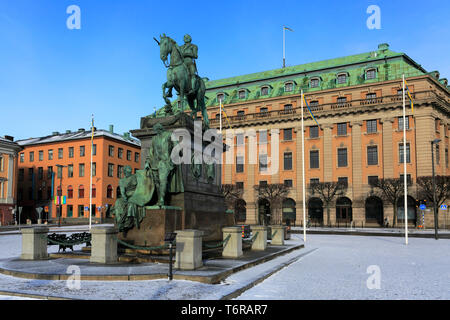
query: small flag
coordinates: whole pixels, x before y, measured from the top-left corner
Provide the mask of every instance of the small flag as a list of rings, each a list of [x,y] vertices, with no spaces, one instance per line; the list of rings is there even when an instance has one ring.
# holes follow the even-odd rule
[[[292,29],[285,26],[283,26],[283,29],[288,30],[293,32],[293,30]]]
[[[314,116],[305,98],[305,96],[303,96],[303,99],[311,116],[318,126],[319,126],[318,122]]]
[[[406,92],[410,100],[411,106],[411,110],[413,114],[414,112],[414,105],[410,90],[409,89],[405,78],[405,82]]]

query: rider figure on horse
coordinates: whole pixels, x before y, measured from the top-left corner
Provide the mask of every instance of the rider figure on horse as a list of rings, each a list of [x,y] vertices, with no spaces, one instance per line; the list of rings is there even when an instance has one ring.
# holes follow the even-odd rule
[[[191,81],[191,87],[189,90],[188,94],[192,94],[195,90],[196,78],[197,70],[195,61],[198,57],[198,47],[191,43],[192,39],[190,35],[186,34],[184,37],[185,44],[180,47],[186,67],[188,68],[189,74]]]

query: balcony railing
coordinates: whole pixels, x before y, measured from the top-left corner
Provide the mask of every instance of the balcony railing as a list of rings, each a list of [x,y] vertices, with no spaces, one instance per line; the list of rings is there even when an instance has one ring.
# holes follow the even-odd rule
[[[328,103],[310,107],[311,111],[320,115],[321,113],[333,111],[344,110],[354,108],[358,108],[366,106],[381,105],[385,105],[401,103],[403,98],[402,95],[396,95],[389,95],[381,97],[362,99],[336,103]],[[231,123],[244,122],[244,121],[278,119],[288,118],[294,115],[301,115],[301,107],[296,108],[279,110],[275,110],[255,113],[251,113],[243,115],[239,115],[228,117]],[[449,103],[439,96],[433,91],[429,90],[430,91],[424,91],[412,93],[411,95],[414,100],[431,99],[435,99],[443,103]],[[210,119],[211,125],[218,124],[219,120],[218,118]],[[309,116],[309,112],[305,106],[304,111],[305,116]],[[408,96],[406,98],[408,104]]]

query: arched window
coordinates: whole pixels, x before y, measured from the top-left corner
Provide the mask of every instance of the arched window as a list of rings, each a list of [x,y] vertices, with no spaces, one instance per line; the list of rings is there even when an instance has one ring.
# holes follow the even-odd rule
[[[380,225],[383,225],[383,203],[381,199],[375,196],[374,196],[367,198],[365,204],[365,219],[367,223],[376,223]]]
[[[72,186],[68,186],[67,193],[67,197],[68,199],[72,199],[73,197],[73,188]]]
[[[345,197],[341,197],[336,200],[336,222],[339,223],[350,223],[352,220],[352,202],[349,198]]]
[[[376,69],[374,68],[369,68],[371,69],[367,69],[365,73],[365,79],[368,80],[375,79],[376,77]]]
[[[310,222],[312,225],[317,224],[323,224],[323,204],[322,200],[316,197],[309,199],[308,206],[308,215]]]
[[[82,185],[80,185],[78,191],[78,198],[84,198],[84,186]]]
[[[108,185],[107,188],[107,198],[113,198],[113,187],[110,185]]]
[[[282,221],[289,225],[295,222],[296,218],[296,203],[293,199],[289,198],[285,198],[282,204]]]
[[[121,196],[120,186],[119,185],[116,189],[116,198],[120,198]]]
[[[294,91],[294,83],[292,82],[286,82],[284,86],[284,91],[286,92],[290,92]]]

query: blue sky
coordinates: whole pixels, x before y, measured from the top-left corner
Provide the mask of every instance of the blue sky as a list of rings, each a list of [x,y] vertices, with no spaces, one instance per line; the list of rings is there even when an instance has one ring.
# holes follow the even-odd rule
[[[217,79],[278,68],[282,66],[282,26],[287,25],[295,31],[286,33],[286,58],[288,66],[376,50],[379,43],[388,42],[392,51],[404,52],[429,71],[439,70],[442,77],[450,78],[449,54],[450,50],[450,2],[445,0],[411,1],[344,1],[252,1],[217,1],[85,0],[0,0],[0,135],[11,135],[18,139],[48,135],[55,131],[75,130],[90,127],[90,117],[94,114],[96,128],[106,128],[112,123],[117,133],[139,128],[140,117],[150,114],[163,105],[161,86],[166,77],[166,70],[159,58],[159,48],[152,38],[165,33],[182,45],[184,34],[189,33],[199,48],[198,70],[202,77]],[[69,30],[66,25],[67,18],[66,7],[75,4],[81,8],[81,30]],[[379,5],[381,12],[381,30],[369,30],[365,24],[369,16],[366,12],[369,5]]]

